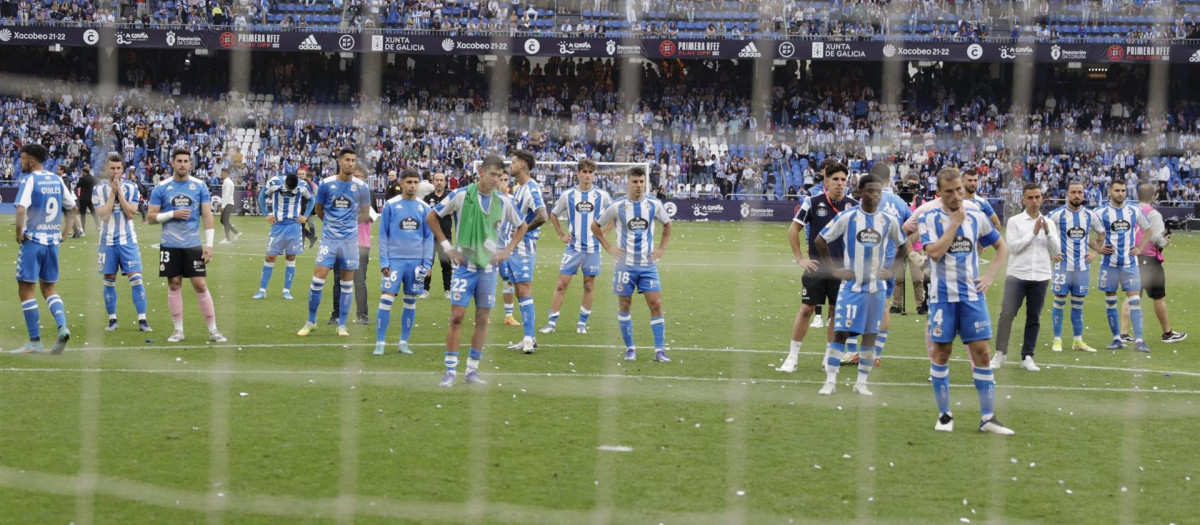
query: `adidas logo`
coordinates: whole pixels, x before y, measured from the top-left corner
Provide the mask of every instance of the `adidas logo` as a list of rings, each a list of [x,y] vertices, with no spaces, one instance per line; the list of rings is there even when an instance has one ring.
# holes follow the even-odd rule
[[[321,51],[322,49],[315,36],[310,34],[306,39],[302,41],[298,47],[300,51],[301,50]]]
[[[1189,62],[1196,63],[1200,63],[1200,50],[1198,50],[1190,56],[1189,61]]]
[[[761,52],[757,48],[753,42],[751,42],[741,50],[738,54],[738,58],[761,58],[762,56]]]

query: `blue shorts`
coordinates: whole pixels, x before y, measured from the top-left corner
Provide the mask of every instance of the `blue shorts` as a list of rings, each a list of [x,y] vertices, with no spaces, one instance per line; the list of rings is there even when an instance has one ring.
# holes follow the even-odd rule
[[[885,281],[885,295],[886,299],[890,299],[893,297],[895,286],[895,279],[894,277]]]
[[[48,246],[36,243],[31,240],[27,240],[20,245],[18,250],[16,280],[20,282],[57,282],[59,273],[58,264],[58,246]]]
[[[473,297],[477,308],[491,309],[494,305],[497,285],[498,272],[489,266],[486,270],[469,271],[466,265],[454,266],[450,289],[452,306],[467,307]]]
[[[600,272],[602,261],[602,255],[600,252],[588,253],[580,252],[572,247],[568,246],[564,254],[560,267],[560,275],[575,275],[582,266],[583,275],[588,276],[597,276]]]
[[[614,294],[618,296],[632,296],[636,288],[639,293],[661,292],[661,283],[656,266],[636,267],[619,266],[614,270],[613,285]]]
[[[126,275],[142,272],[142,263],[138,244],[122,244],[120,245],[99,245],[98,250],[98,263],[99,273],[103,275],[115,275],[119,270],[121,274]]]
[[[303,227],[300,223],[294,222],[278,223],[272,225],[270,231],[267,246],[267,255],[277,256],[280,255],[297,255],[301,253],[303,248],[302,232]]]
[[[957,335],[965,343],[990,339],[992,335],[989,316],[986,301],[966,301],[950,303],[930,303],[928,315],[928,329],[932,341],[936,343],[952,343]]]
[[[853,334],[875,334],[879,333],[884,314],[887,310],[886,292],[882,290],[875,292],[857,292],[848,290],[847,285],[843,284],[838,296],[835,308],[834,320],[834,330],[838,332],[847,332]]]
[[[340,241],[326,241],[322,238],[316,260],[316,266],[331,268],[337,267],[341,270],[357,270],[359,263],[358,247],[356,239],[352,239]]]
[[[416,269],[422,266],[422,260],[411,259],[390,263],[390,275],[382,278],[381,293],[388,293],[394,295],[420,295],[424,290],[424,279],[418,280],[415,273]]]
[[[536,254],[527,254],[523,255],[514,253],[502,263],[502,277],[506,280],[512,283],[527,283],[532,282],[534,270],[536,263]]]
[[[1127,292],[1134,291],[1139,291],[1142,289],[1140,272],[1138,266],[1131,266],[1123,268],[1113,267],[1101,264],[1099,271],[1098,284],[1098,289],[1105,292],[1116,292],[1119,284],[1121,289]]]
[[[1088,292],[1088,288],[1089,270],[1060,270],[1056,268],[1052,270],[1052,294],[1060,297],[1070,295],[1078,297],[1085,297]]]

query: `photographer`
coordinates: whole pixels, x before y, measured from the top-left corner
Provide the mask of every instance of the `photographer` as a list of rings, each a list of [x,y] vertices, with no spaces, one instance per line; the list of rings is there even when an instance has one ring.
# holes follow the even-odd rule
[[[899,259],[895,261],[893,268],[895,283],[890,313],[905,313],[905,294],[906,268],[911,277],[917,315],[924,315],[927,311],[924,267],[927,261],[925,254],[921,250],[914,248],[905,259]],[[919,178],[915,172],[910,172],[907,178],[897,183],[896,193],[909,205],[910,209],[915,209],[925,202],[920,196],[921,192]]]

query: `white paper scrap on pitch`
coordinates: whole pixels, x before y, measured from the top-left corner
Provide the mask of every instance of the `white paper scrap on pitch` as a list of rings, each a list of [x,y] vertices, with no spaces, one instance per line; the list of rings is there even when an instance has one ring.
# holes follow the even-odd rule
[[[597,449],[603,451],[618,452],[632,452],[633,448],[629,446],[615,445],[599,445]]]

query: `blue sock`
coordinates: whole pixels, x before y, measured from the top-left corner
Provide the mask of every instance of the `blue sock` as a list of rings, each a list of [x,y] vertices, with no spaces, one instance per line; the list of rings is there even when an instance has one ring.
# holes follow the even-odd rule
[[[878,334],[876,338],[875,347],[875,354],[874,358],[880,358],[882,355],[888,338],[889,332],[888,330],[881,330]]]
[[[1134,337],[1136,341],[1143,341],[1143,314],[1140,305],[1141,304],[1140,297],[1134,296],[1129,299],[1129,313]]]
[[[308,323],[312,324],[316,324],[317,312],[321,301],[325,280],[313,277],[308,299],[309,313]]]
[[[261,273],[260,284],[260,290],[265,290],[267,289],[273,272],[274,264],[273,262],[264,262]]]
[[[1116,296],[1106,296],[1105,300],[1106,306],[1106,316],[1113,338],[1119,337],[1119,325],[1118,300]]]
[[[631,313],[618,313],[618,319],[620,331],[626,348],[630,348],[634,347],[633,328]]]
[[[846,346],[845,343],[839,343],[835,341],[827,344],[826,360],[827,372],[834,372],[840,369],[842,359],[845,353]]]
[[[1053,334],[1056,339],[1060,339],[1062,334],[1064,311],[1066,303],[1065,297],[1060,297],[1056,296],[1053,300],[1052,313],[1052,320]],[[1072,312],[1072,316],[1074,316],[1074,312]]]
[[[479,364],[482,357],[482,352],[474,348],[470,348],[469,353],[467,364],[467,371],[474,371],[478,369]]]
[[[22,302],[21,305],[30,339],[30,341],[36,341],[40,340],[40,319],[38,307],[36,299]]]
[[[650,321],[652,330],[655,350],[660,350],[665,348],[665,322],[663,316],[652,317]]]
[[[844,346],[845,352],[852,354],[859,352],[857,336],[852,338],[848,338]]]
[[[136,310],[139,319],[145,319],[147,308],[147,302],[146,293],[141,274],[137,274],[129,277],[131,288],[132,300]]]
[[[416,296],[404,296],[403,301],[404,309],[402,315],[402,328],[401,341],[408,341],[414,324],[417,304]]]
[[[874,360],[876,356],[876,353],[870,349],[861,349],[860,360],[858,365],[859,379],[864,382],[865,382],[874,366]]]
[[[524,330],[524,336],[530,338],[534,337],[535,328],[534,324],[535,320],[535,315],[534,302],[531,296],[526,298],[518,298],[519,305],[522,317],[522,323]]]
[[[590,316],[590,310],[585,309],[581,307],[580,310],[579,320],[578,324],[585,325],[587,324]]]
[[[117,297],[117,293],[115,287],[115,279],[103,278],[103,297],[105,308],[109,318],[112,319],[116,319]]]
[[[376,342],[382,342],[386,341],[386,334],[390,321],[390,315],[392,307],[394,303],[394,296],[382,295],[379,303],[377,315],[377,323]]]
[[[56,326],[60,328],[66,326],[66,319],[64,306],[60,296],[56,294],[46,298],[48,307],[56,323]]]
[[[290,290],[291,286],[292,286],[295,274],[295,261],[288,261],[285,269],[284,284],[284,290]]]
[[[936,402],[938,407],[939,414],[950,412],[949,371],[949,366],[931,363],[930,374]]]
[[[354,285],[353,281],[340,281],[339,321],[338,326],[345,326],[348,316],[350,310],[353,306],[353,301]]]
[[[558,318],[560,314],[559,312],[549,311],[548,314],[548,326],[556,326]]]
[[[990,368],[985,368],[973,367],[973,374],[974,384],[977,390],[980,402],[981,416],[986,419],[994,414],[994,404],[995,386],[993,372]]]
[[[1081,338],[1084,330],[1083,313],[1084,299],[1080,297],[1072,297],[1071,302],[1072,307],[1071,316],[1071,320],[1073,328],[1073,334],[1075,338]]]
[[[447,371],[451,372],[455,372],[458,364],[458,351],[446,351],[444,355],[444,364]]]

